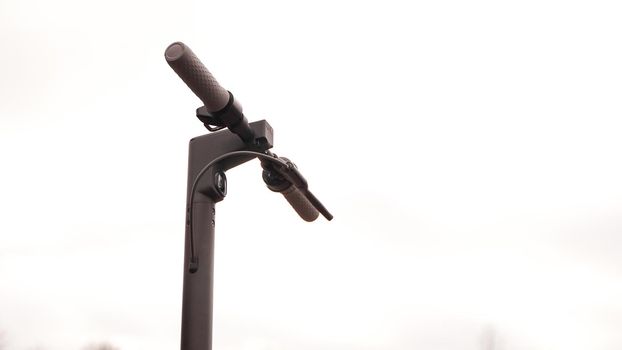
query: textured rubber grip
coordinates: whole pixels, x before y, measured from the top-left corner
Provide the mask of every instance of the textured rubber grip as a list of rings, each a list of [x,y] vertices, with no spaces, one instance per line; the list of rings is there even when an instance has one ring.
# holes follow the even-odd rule
[[[311,203],[307,199],[302,192],[295,187],[292,185],[282,192],[285,198],[290,204],[302,219],[308,222],[311,222],[318,218],[319,213]]]
[[[165,57],[169,65],[204,104],[208,112],[216,112],[221,110],[226,106],[229,101],[230,96],[227,90],[221,87],[217,81],[193,52],[191,49],[181,42],[175,42],[167,47],[165,51]]]

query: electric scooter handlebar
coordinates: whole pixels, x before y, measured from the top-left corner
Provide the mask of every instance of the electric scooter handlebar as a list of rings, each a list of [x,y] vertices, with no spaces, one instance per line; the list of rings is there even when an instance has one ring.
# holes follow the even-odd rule
[[[292,185],[287,189],[282,192],[283,195],[288,202],[302,219],[308,222],[311,222],[317,219],[319,215],[318,211],[302,192],[301,190]]]
[[[165,52],[165,58],[168,64],[204,104],[207,120],[206,127],[211,120],[218,126],[226,126],[231,131],[236,134],[246,143],[252,144],[254,140],[254,135],[242,111],[241,105],[235,100],[232,94],[221,86],[190,48],[181,42],[175,42],[168,46]],[[285,174],[289,179],[285,182],[291,185],[287,188],[271,189],[281,193],[304,221],[314,221],[321,214],[331,221],[332,216],[307,188],[306,181],[297,171],[290,169]],[[197,116],[203,121],[199,115],[197,110]]]
[[[288,202],[303,220],[310,222],[316,220],[321,213],[328,221],[332,220],[333,216],[313,194],[308,189],[308,185],[306,180],[298,170],[296,166],[288,158],[281,157],[280,159],[285,162],[284,165],[274,165],[276,164],[262,159],[261,164],[263,170],[262,177],[268,188],[274,192],[278,192],[282,193]]]
[[[175,42],[167,47],[165,51],[165,58],[169,65],[194,93],[204,104],[208,112],[218,112],[225,108],[229,102],[230,96],[229,92],[222,87],[189,47],[181,42]]]
[[[208,122],[206,125],[209,130],[209,124],[214,124],[218,126],[226,126],[231,131],[236,134],[246,143],[252,143],[254,140],[253,132],[250,127],[247,120],[242,112],[242,107],[234,98],[232,94],[221,86],[189,47],[181,42],[175,42],[167,47],[165,51],[165,57],[169,65],[204,104],[206,115]]]

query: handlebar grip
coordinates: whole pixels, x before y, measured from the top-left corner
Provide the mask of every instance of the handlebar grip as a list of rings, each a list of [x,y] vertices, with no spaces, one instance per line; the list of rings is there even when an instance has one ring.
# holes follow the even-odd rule
[[[230,97],[230,93],[221,86],[194,53],[191,49],[181,42],[175,42],[167,47],[165,51],[165,58],[169,65],[194,93],[204,104],[208,112],[216,112],[221,110],[228,104]]]
[[[303,220],[311,222],[318,218],[319,214],[318,210],[317,210],[301,191],[293,185],[281,192],[285,198]]]

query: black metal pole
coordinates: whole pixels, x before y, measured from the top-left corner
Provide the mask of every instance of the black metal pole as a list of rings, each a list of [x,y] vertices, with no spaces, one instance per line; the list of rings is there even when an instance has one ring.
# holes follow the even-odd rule
[[[281,192],[300,216],[307,221],[314,221],[321,212],[329,221],[333,217],[308,189],[306,181],[294,164],[285,158],[276,161],[268,150],[272,147],[273,130],[264,119],[250,124],[242,112],[241,106],[227,90],[223,89],[192,51],[180,41],[169,45],[165,52],[165,57],[169,65],[205,104],[197,110],[197,116],[212,133],[191,139],[189,149],[184,268],[181,337],[181,350],[212,350],[214,257],[215,204],[223,199],[226,194],[226,181],[224,171],[261,155],[263,162],[263,177],[270,190]],[[265,162],[266,157],[274,162]],[[238,151],[252,151],[229,154]]]
[[[186,237],[184,267],[183,298],[182,309],[181,350],[211,350],[212,340],[213,294],[214,250],[214,233],[215,203],[213,199],[201,194],[193,206],[194,214],[194,243],[198,253],[200,267],[195,273],[190,273],[189,265],[190,261],[190,239],[187,224],[186,228]]]
[[[214,260],[215,204],[223,199],[225,195],[218,187],[216,175],[254,158],[253,156],[243,156],[225,160],[216,164],[204,174],[198,184],[193,202],[189,204],[193,183],[203,168],[217,158],[227,153],[244,150],[263,152],[272,147],[272,128],[264,119],[250,124],[250,128],[255,136],[254,142],[246,143],[237,135],[227,129],[190,139],[188,165],[186,221],[181,336],[181,350],[211,350],[212,340]],[[197,271],[191,272],[190,265],[193,254],[191,240],[194,245],[194,253],[198,259]],[[193,209],[193,231],[191,236],[188,213]]]

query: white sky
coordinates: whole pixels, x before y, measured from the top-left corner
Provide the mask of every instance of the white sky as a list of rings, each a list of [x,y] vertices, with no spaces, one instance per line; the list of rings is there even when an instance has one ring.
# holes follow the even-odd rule
[[[275,130],[275,151],[294,160],[309,180],[311,188],[335,215],[334,222],[304,223],[278,194],[265,190],[256,161],[229,172],[229,197],[218,205],[216,261],[214,349],[476,350],[492,337],[496,349],[606,350],[622,348],[622,137],[622,5],[617,1],[315,1],[311,2],[275,1],[31,1],[1,0],[0,9],[0,325],[7,350],[76,350],[91,342],[108,341],[123,349],[178,349],[181,306],[183,230],[188,139],[206,132],[193,115],[199,102],[167,66],[162,54],[169,43],[181,39],[197,53],[223,86],[236,94],[250,120],[267,118]]]

